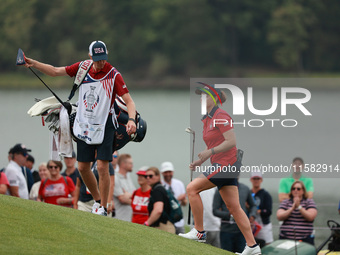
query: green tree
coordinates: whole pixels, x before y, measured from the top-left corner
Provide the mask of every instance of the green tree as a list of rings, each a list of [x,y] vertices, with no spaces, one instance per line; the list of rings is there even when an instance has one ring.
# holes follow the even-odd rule
[[[275,61],[284,68],[289,69],[294,69],[298,71],[303,70],[302,54],[307,49],[310,36],[310,32],[309,30],[315,21],[314,13],[308,8],[303,6],[296,1],[291,0],[287,0],[278,8],[273,13],[272,18],[269,24],[270,28],[268,34],[268,41],[273,46],[274,50]]]
[[[29,48],[31,41],[31,30],[36,21],[33,17],[34,7],[35,0],[30,1],[20,0],[18,1],[5,0],[1,1],[0,16],[0,24],[1,28],[0,33],[1,40],[0,41],[0,46],[1,58],[0,65],[2,70],[10,69],[14,70],[15,66],[15,60],[17,53],[19,47],[25,49]]]

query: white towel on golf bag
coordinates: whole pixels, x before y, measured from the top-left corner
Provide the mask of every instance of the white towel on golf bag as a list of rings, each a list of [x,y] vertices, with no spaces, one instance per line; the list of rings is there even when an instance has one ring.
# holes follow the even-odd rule
[[[51,160],[60,161],[61,159],[58,152],[58,133],[50,132],[50,158]]]
[[[59,155],[63,157],[72,157],[73,147],[69,120],[69,116],[67,110],[64,106],[61,106],[61,108],[59,116],[59,125],[60,123],[59,132]]]

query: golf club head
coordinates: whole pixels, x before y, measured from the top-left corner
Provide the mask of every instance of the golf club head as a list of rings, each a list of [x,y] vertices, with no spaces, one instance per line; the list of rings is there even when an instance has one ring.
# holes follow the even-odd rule
[[[193,130],[189,127],[184,130],[188,133],[195,134],[195,131]]]
[[[18,52],[16,61],[16,65],[22,65],[26,64],[25,59],[24,53],[20,47],[18,50]]]

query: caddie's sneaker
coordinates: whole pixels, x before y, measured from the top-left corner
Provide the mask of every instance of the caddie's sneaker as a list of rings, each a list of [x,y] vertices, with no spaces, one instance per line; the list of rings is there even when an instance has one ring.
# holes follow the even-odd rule
[[[94,202],[92,209],[92,211],[91,212],[95,214],[97,214],[97,212],[100,206],[100,204],[96,202]]]
[[[241,253],[237,253],[235,254],[246,255],[260,255],[262,254],[259,245],[256,245],[256,246],[252,248],[247,245],[246,246],[243,252]]]
[[[200,242],[206,242],[206,234],[205,232],[203,233],[198,232],[194,227],[192,230],[191,228],[191,231],[185,234],[180,233],[179,236],[192,240],[194,240]]]
[[[107,216],[107,212],[105,210],[103,206],[100,206],[97,211],[96,213],[95,211],[95,214],[103,216]]]

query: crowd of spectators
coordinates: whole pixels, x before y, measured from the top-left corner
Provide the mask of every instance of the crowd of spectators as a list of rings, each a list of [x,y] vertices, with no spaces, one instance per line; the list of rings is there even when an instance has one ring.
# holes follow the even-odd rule
[[[133,184],[133,160],[130,154],[119,154],[115,150],[110,165],[110,192],[108,202],[108,216],[114,218],[160,229],[174,234],[185,233],[185,223],[183,218],[174,222],[170,221],[171,205],[167,191],[170,191],[181,206],[187,205],[187,197],[185,187],[182,181],[174,178],[175,168],[171,162],[163,162],[159,168],[146,166],[139,168],[136,172],[138,188]],[[263,177],[260,172],[252,173],[250,178],[251,188],[239,182],[238,186],[240,202],[242,208],[248,216],[257,242],[263,247],[274,241],[271,218],[275,209],[277,219],[282,222],[278,238],[296,240],[314,244],[314,235],[313,222],[317,215],[317,208],[313,198],[313,180],[303,175],[304,163],[301,158],[294,158],[292,164],[296,172],[285,178],[281,179],[278,192],[280,204],[278,209],[273,208],[272,197],[269,192],[262,188]],[[68,158],[64,158],[65,170],[61,161],[50,160],[46,163],[39,163],[38,171],[34,169],[34,157],[28,153],[32,152],[22,144],[16,144],[9,150],[8,157],[9,164],[0,171],[0,194],[4,194],[72,208],[84,211],[91,212],[94,201],[89,191],[84,183],[76,166],[77,162],[75,152]],[[245,245],[245,241],[233,218],[216,188],[214,188],[200,193],[204,207],[204,227],[207,232],[207,243],[229,251],[241,252]],[[92,162],[92,170],[98,180],[98,172],[96,168],[96,162]]]

